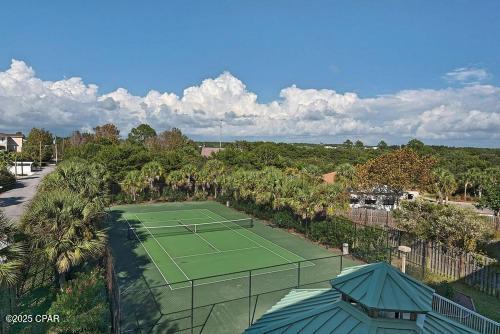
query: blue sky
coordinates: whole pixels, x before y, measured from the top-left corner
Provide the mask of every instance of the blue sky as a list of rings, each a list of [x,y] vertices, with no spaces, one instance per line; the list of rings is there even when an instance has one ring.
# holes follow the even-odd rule
[[[341,95],[355,93],[359,99],[375,99],[387,95],[396,96],[404,91],[457,89],[461,106],[472,104],[460,112],[479,111],[490,114],[488,120],[496,122],[499,112],[481,104],[479,97],[462,101],[462,90],[472,87],[500,87],[500,1],[194,1],[49,1],[10,1],[2,3],[0,14],[0,71],[8,71],[12,58],[22,61],[35,72],[34,77],[53,82],[79,76],[85,85],[97,84],[96,101],[123,86],[130,96],[145,97],[150,90],[173,93],[181,99],[187,87],[202,87],[203,80],[217,78],[226,71],[243,84],[246,91],[254,93],[258,104],[285,103],[281,91],[295,84],[299,89],[330,90]],[[359,115],[353,121],[373,120],[370,131],[353,126],[336,130],[330,138],[323,132],[315,137],[308,129],[303,135],[317,141],[359,137],[372,142],[388,131],[381,128],[391,121],[385,116]],[[462,145],[456,128],[450,136],[431,135],[413,130],[400,137],[395,130],[388,138],[400,142],[420,134],[430,142]],[[498,146],[500,138],[487,145],[492,136],[474,134],[469,130],[472,145]],[[329,102],[319,111],[345,115],[351,112]],[[448,100],[423,107],[421,113],[452,103]],[[278,135],[268,132],[256,135],[280,138],[287,137],[285,129],[280,129]],[[189,124],[182,121],[186,132],[210,137],[210,132],[190,131]],[[235,130],[227,136],[250,136],[250,132]],[[0,127],[11,128],[20,126],[0,120]],[[242,107],[238,117],[249,116],[249,110]],[[75,128],[93,126],[88,122],[80,122]],[[70,123],[53,126],[69,130]],[[179,107],[176,113],[189,114],[183,107]],[[231,104],[223,114],[229,113],[236,107]],[[314,98],[306,105],[317,105],[318,99]],[[496,89],[492,94],[488,99],[498,97]],[[179,124],[168,122],[159,127]],[[123,123],[124,131],[132,125]],[[209,114],[211,107],[201,108]],[[366,101],[353,108],[358,110]]]

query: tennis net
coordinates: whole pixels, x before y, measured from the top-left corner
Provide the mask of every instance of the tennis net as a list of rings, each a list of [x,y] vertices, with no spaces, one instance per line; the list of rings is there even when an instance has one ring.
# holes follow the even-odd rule
[[[141,234],[150,234],[154,236],[158,236],[177,235],[195,233],[200,233],[216,231],[237,229],[244,228],[249,228],[253,227],[253,218],[242,218],[244,219],[228,220],[195,224],[183,224],[181,220],[176,225],[154,226],[141,225],[137,226],[129,226],[128,235],[129,239],[134,239],[134,233],[137,237]]]

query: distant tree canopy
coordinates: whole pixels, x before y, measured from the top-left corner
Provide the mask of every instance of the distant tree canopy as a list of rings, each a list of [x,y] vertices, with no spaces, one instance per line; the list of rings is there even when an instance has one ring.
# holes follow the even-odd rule
[[[40,161],[40,157],[42,161],[47,161],[51,159],[53,154],[53,143],[54,139],[51,133],[44,129],[33,128],[29,133],[23,146],[23,153],[30,159],[34,161]]]
[[[120,136],[120,132],[117,126],[111,123],[110,123],[94,127],[95,136],[96,140],[105,142],[108,141],[113,144],[118,143]]]
[[[383,140],[381,140],[377,145],[378,148],[381,149],[386,149],[388,148],[388,144]]]
[[[142,124],[132,129],[128,136],[128,140],[134,143],[139,144],[144,144],[147,140],[156,136],[156,132],[152,127],[147,124]]]
[[[378,150],[361,149],[361,141],[356,145],[350,140],[346,140],[343,145],[325,145],[298,143],[284,143],[239,141],[223,144],[225,149],[212,156],[231,169],[261,170],[266,167],[272,166],[281,169],[296,169],[316,176],[334,171],[343,164],[348,164],[361,171],[355,178],[349,177],[349,184],[354,187],[353,181],[360,182],[362,187],[369,187],[377,185],[388,185],[398,188],[417,188],[438,192],[435,186],[437,181],[429,171],[438,167],[449,171],[457,183],[453,194],[466,192],[470,196],[481,197],[490,178],[486,175],[500,165],[500,149],[464,148],[456,148],[440,146],[429,146],[416,139],[410,141],[405,147],[404,152],[413,152],[414,154],[399,152],[399,146],[389,146],[382,139],[378,144]],[[111,123],[96,127],[96,134],[75,132],[70,138],[65,139],[59,154],[64,153],[64,158],[77,157],[102,164],[110,171],[112,179],[121,182],[129,171],[141,169],[143,165],[151,161],[159,161],[166,171],[178,170],[187,163],[201,168],[203,164],[198,145],[176,128],[158,133],[149,125],[143,123],[130,131],[126,140],[120,139],[117,127]]]
[[[193,141],[183,134],[180,129],[176,128],[172,128],[171,130],[164,131],[158,134],[157,136],[151,137],[146,140],[146,144],[150,149],[155,150],[160,150],[173,151],[178,149],[182,149],[188,147],[197,148]]]
[[[411,139],[407,144],[406,146],[411,149],[412,149],[417,152],[422,150],[425,146],[425,144],[421,141],[417,139]]]
[[[347,140],[343,142],[343,144],[345,147],[349,147],[349,148],[353,146],[353,144],[351,140],[347,139]]]
[[[363,164],[357,167],[357,174],[359,186],[364,189],[368,189],[379,186],[387,186],[396,191],[400,192],[404,190],[417,189],[423,190],[428,189],[432,182],[432,177],[431,172],[435,162],[434,158],[424,157],[419,155],[411,149],[404,148],[382,155]]]

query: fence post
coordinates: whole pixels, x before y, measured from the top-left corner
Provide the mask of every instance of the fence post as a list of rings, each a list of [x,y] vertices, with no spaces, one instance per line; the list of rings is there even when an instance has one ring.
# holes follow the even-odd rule
[[[191,280],[191,334],[195,333],[194,332],[194,280]]]
[[[252,318],[251,305],[252,287],[252,270],[249,270],[249,292],[248,303],[249,311],[248,315],[249,327],[251,324]]]
[[[428,243],[426,240],[423,245],[424,247],[422,248],[424,248],[422,252],[422,278],[420,279],[424,280],[425,275],[425,271],[427,263],[427,255]]]

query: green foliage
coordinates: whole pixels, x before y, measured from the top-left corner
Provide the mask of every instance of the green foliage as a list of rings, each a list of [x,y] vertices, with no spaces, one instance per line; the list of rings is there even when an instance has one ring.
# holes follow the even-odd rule
[[[384,150],[388,148],[388,144],[383,140],[381,140],[377,145],[378,148],[382,150]]]
[[[353,144],[351,140],[347,139],[348,140],[344,141],[343,145],[348,148],[352,148]]]
[[[85,161],[80,159],[70,159],[61,163],[54,172],[46,176],[40,184],[40,191],[46,191],[67,190],[79,194],[85,198],[91,200],[95,200],[100,199],[105,200],[108,193],[110,177],[108,172],[103,165],[96,163],[85,163]]]
[[[411,139],[407,144],[406,146],[411,149],[417,152],[420,152],[424,150],[425,144],[421,141],[417,139]]]
[[[273,216],[273,221],[278,227],[285,228],[294,228],[298,229],[300,223],[296,217],[288,210],[279,210],[281,211],[276,211]]]
[[[394,216],[397,221],[399,226],[404,230],[416,235],[419,239],[441,243],[464,251],[475,252],[478,243],[485,241],[490,237],[492,232],[485,219],[473,211],[469,209],[451,205],[440,205],[425,201],[411,201],[402,203],[400,208],[394,211]]]
[[[452,195],[456,191],[457,187],[457,183],[452,173],[447,170],[443,168],[438,168],[433,171],[434,183],[434,189],[438,194],[441,202],[445,201],[446,202],[448,201],[448,197]]]
[[[362,148],[364,147],[364,143],[360,140],[356,140],[355,144],[353,145],[357,148]]]
[[[311,240],[319,242],[330,247],[342,248],[343,243],[348,243],[350,248],[350,253],[359,258],[369,262],[387,260],[389,254],[387,246],[387,232],[381,228],[359,225],[341,217],[332,217],[326,220],[311,222],[308,236]]]
[[[139,170],[133,170],[128,172],[125,178],[122,183],[122,189],[126,192],[132,196],[134,202],[135,202],[139,193],[144,189],[147,184],[143,177],[143,176]]]
[[[3,170],[7,170],[14,160],[12,154],[3,150],[0,150],[0,171]]]
[[[186,200],[187,199],[187,195],[184,191],[176,190],[173,189],[169,187],[165,187],[162,193],[162,197],[168,202],[181,202]]]
[[[498,216],[500,212],[500,182],[497,181],[488,185],[485,187],[483,195],[480,199],[478,205],[481,208],[487,208],[493,211],[496,216]]]
[[[132,129],[128,136],[128,140],[133,143],[136,144],[144,144],[147,140],[156,136],[156,132],[152,127],[147,124],[142,124]]]
[[[0,192],[3,192],[11,189],[15,187],[16,183],[16,180],[14,176],[8,171],[4,169],[0,169],[0,186],[3,188],[0,188]]]
[[[102,253],[107,238],[105,232],[99,228],[103,215],[101,206],[77,193],[65,189],[40,192],[31,202],[21,221],[21,227],[31,241],[32,246],[43,250],[53,265],[56,272],[60,273],[60,278],[63,282],[66,274],[74,267],[88,260],[99,257]]]
[[[49,331],[52,333],[76,333],[80,334],[109,333],[110,329],[110,318],[109,305],[104,280],[101,272],[96,269],[88,273],[80,273],[73,279],[64,284],[61,290],[57,295],[55,300],[48,311],[48,314],[55,315],[59,315],[61,322],[54,324]]]
[[[53,154],[53,141],[54,139],[52,135],[49,131],[43,129],[33,128],[28,135],[25,142],[23,146],[23,151],[31,160],[36,161],[46,161],[50,160]]]
[[[0,242],[5,243],[0,249],[0,290],[6,287],[13,287],[21,280],[21,272],[23,265],[23,261],[26,254],[24,243],[17,238],[20,233],[17,226],[7,220],[2,211],[0,211]]]

